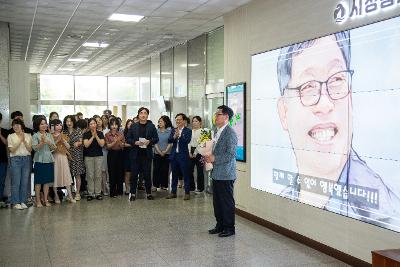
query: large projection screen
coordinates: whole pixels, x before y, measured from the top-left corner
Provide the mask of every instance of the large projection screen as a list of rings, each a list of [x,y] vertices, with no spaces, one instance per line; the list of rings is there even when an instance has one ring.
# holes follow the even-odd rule
[[[390,19],[350,30],[340,32],[258,54],[252,56],[251,76],[251,187],[332,212],[400,232],[400,31],[400,16]]]

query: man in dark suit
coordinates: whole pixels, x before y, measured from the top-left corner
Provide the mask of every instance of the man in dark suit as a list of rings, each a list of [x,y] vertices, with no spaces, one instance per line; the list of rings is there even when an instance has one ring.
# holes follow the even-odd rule
[[[184,185],[185,193],[184,200],[190,200],[190,175],[189,171],[190,161],[188,147],[189,142],[190,144],[192,132],[189,128],[185,127],[185,123],[188,117],[184,114],[180,113],[175,116],[176,125],[177,127],[171,131],[171,133],[168,142],[173,144],[173,146],[170,155],[170,159],[172,171],[172,176],[171,193],[167,197],[167,199],[177,198],[177,186],[178,182],[179,174],[182,174],[184,179]]]
[[[128,131],[126,142],[132,145],[129,156],[132,164],[132,173],[131,178],[129,200],[132,201],[136,200],[137,179],[139,172],[143,172],[145,183],[147,198],[149,201],[154,199],[151,193],[151,188],[152,184],[151,179],[151,167],[153,155],[152,146],[159,142],[157,131],[153,123],[148,120],[149,110],[142,106],[138,111],[139,122],[133,124]]]
[[[207,162],[213,163],[213,169],[211,175],[213,186],[213,199],[214,213],[216,220],[216,225],[213,229],[209,230],[209,234],[219,234],[219,237],[227,237],[235,234],[235,203],[233,195],[233,190],[234,182],[236,179],[236,150],[238,139],[234,129],[229,125],[229,121],[234,115],[232,109],[225,105],[218,107],[218,108],[215,114],[216,118],[217,133],[214,137],[214,146],[213,153],[205,158]]]

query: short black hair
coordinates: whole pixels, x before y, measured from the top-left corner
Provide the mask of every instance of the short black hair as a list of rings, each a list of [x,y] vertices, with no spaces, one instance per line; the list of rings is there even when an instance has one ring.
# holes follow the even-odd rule
[[[194,116],[192,119],[192,123],[194,118],[195,119],[199,121],[201,124],[202,120],[200,116]]]
[[[55,113],[59,119],[59,114],[56,112],[54,111],[50,113],[49,118],[50,120],[51,118]]]
[[[145,110],[149,116],[149,109],[145,107],[142,107],[138,109],[138,115],[139,115],[141,111]]]
[[[229,107],[225,105],[222,105],[217,108],[218,110],[219,108],[224,115],[228,115],[229,119],[230,120],[231,120],[234,114],[233,110]]]
[[[96,117],[91,117],[93,118],[89,118],[87,122],[88,127],[92,120],[93,121],[94,121],[98,127]]]
[[[172,128],[172,123],[170,119],[167,115],[162,115],[164,116],[161,116],[159,120],[163,120],[165,124],[165,128]]]
[[[3,115],[2,117],[2,113],[0,113],[0,120],[1,122]]]
[[[77,126],[77,122],[75,118],[75,116],[71,115],[69,115],[65,117],[63,121],[63,127],[64,129],[68,129],[67,125],[66,124],[67,120],[70,119],[73,125],[74,130]]]
[[[128,129],[128,125],[131,121],[133,124],[133,120],[132,119],[128,119],[126,122],[124,130],[124,134],[125,136],[128,132],[129,128]]]
[[[15,111],[11,113],[11,118],[12,120],[19,116],[23,117],[23,113],[20,111]]]
[[[117,129],[119,130],[121,128],[121,124],[120,120],[119,120],[115,117],[111,117],[109,121],[108,127],[111,131],[111,125],[115,124],[119,127]]]
[[[12,127],[15,125],[21,125],[22,130],[26,129],[25,128],[25,125],[23,121],[20,119],[14,119],[12,122]]]
[[[55,128],[55,126],[58,125],[63,125],[62,121],[58,119],[54,119],[54,120],[49,121],[49,124],[50,128],[54,126],[54,130]]]
[[[38,116],[33,123],[33,127],[35,132],[38,132],[40,127],[40,125],[43,120],[47,123],[47,119],[43,116]]]
[[[86,129],[88,124],[86,120],[84,119],[80,119],[76,122],[76,126],[80,129],[82,130]]]
[[[184,113],[178,113],[177,115],[176,113],[175,119],[179,116],[181,116],[183,120],[187,121],[188,118],[187,117]]]
[[[83,116],[83,113],[81,112],[79,112],[75,115],[78,116]]]

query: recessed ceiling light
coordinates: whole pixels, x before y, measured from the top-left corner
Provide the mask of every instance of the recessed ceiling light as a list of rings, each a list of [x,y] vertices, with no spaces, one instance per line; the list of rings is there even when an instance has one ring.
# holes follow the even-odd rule
[[[115,21],[132,22],[138,22],[144,18],[144,16],[138,15],[131,15],[127,14],[113,13],[108,19],[108,20]]]
[[[71,39],[82,39],[85,37],[83,35],[75,34],[68,34],[67,37]]]
[[[91,42],[86,42],[82,45],[85,47],[89,47],[102,48],[108,47],[110,45],[107,43]]]
[[[69,58],[68,61],[75,62],[87,62],[88,60],[89,59],[79,58]]]
[[[61,54],[57,54],[53,55],[53,57],[58,58],[65,58],[69,56],[69,54],[67,53],[63,53]]]
[[[75,71],[75,69],[73,68],[59,68],[58,71]]]

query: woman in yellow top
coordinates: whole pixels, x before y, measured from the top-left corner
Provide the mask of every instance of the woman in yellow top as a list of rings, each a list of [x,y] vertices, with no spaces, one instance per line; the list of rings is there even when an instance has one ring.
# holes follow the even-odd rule
[[[71,187],[72,179],[68,159],[70,155],[68,150],[70,149],[69,138],[68,136],[62,133],[63,127],[61,120],[55,119],[50,122],[51,127],[54,131],[52,135],[56,145],[56,148],[53,154],[54,160],[54,179],[53,188],[55,195],[55,203],[60,204],[61,202],[57,193],[57,187],[66,187],[68,195],[67,199],[71,204],[76,202],[72,195]]]

